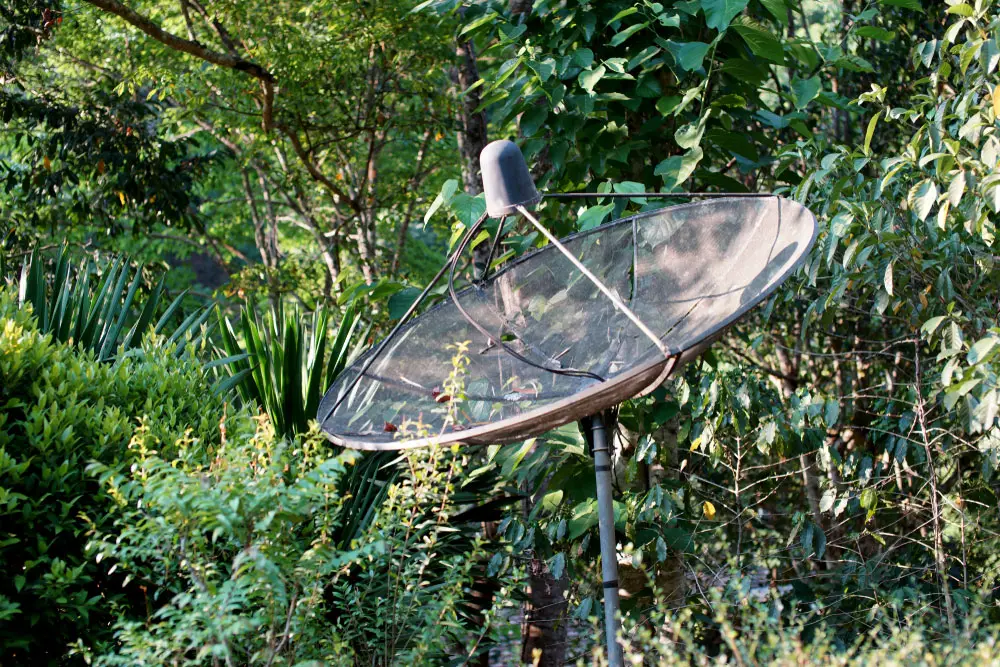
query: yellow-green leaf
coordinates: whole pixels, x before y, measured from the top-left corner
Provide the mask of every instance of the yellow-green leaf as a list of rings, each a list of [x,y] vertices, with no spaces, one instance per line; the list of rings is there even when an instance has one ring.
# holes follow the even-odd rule
[[[877,123],[879,115],[875,114],[870,120],[867,128],[863,148],[864,155],[870,155],[870,147],[875,127]]]

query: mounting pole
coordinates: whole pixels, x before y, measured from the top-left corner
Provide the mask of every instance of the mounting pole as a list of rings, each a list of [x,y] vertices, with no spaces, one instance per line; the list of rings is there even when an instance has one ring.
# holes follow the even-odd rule
[[[607,287],[552,235],[528,210],[541,199],[519,148],[512,141],[494,141],[482,150],[480,158],[482,175],[488,215],[496,219],[517,212],[527,219],[644,334],[658,347],[666,358],[670,356],[665,345],[618,296]],[[619,593],[610,454],[603,415],[595,415],[581,421],[582,429],[588,438],[594,456],[599,524],[607,649],[609,667],[623,667],[622,651],[616,640],[619,627]]]
[[[602,415],[598,414],[583,421],[584,429],[589,430],[595,467],[601,555],[606,638],[609,667],[623,667],[623,659],[621,649],[616,639],[620,625],[618,616],[620,607],[616,539],[615,534],[611,464],[607,433]]]

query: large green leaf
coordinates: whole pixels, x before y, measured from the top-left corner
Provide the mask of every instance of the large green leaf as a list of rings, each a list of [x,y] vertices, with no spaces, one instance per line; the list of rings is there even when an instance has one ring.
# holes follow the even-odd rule
[[[701,0],[701,6],[705,14],[707,27],[723,32],[730,24],[734,18],[742,12],[748,4],[748,0]]]
[[[606,68],[602,65],[592,70],[585,70],[579,74],[578,79],[581,86],[582,87],[589,92],[593,92],[595,86],[599,82],[606,72]]]
[[[761,24],[747,17],[741,17],[733,23],[732,27],[743,39],[752,52],[756,55],[779,64],[784,64],[784,49],[777,37]]]
[[[703,156],[703,152],[700,147],[696,147],[679,156],[673,156],[659,163],[654,170],[655,175],[661,176],[668,190],[676,187],[688,179],[694,171]]]
[[[797,109],[803,109],[819,94],[822,89],[822,83],[819,76],[814,76],[807,79],[801,79],[797,78],[793,80],[791,85],[792,91],[795,97],[795,104]]]
[[[669,42],[666,43],[677,64],[685,71],[694,71],[701,68],[705,57],[710,47],[707,43],[694,41],[685,43]]]

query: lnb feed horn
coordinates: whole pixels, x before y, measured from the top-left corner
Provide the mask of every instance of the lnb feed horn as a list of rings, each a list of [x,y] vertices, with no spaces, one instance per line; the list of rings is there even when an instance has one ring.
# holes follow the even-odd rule
[[[498,140],[487,145],[480,154],[480,163],[487,210],[490,217],[498,218],[516,213],[519,205],[530,209],[541,200],[542,196],[537,189],[521,151],[516,144],[508,140]]]

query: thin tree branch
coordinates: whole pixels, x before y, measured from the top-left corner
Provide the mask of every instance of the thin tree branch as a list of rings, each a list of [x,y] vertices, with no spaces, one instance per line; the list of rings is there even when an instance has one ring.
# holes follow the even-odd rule
[[[322,173],[313,161],[309,153],[303,146],[297,133],[286,126],[280,124],[276,127],[288,137],[296,154],[312,178],[324,186],[337,198],[335,203],[344,203],[357,213],[362,212],[359,204],[345,194],[343,190]]]
[[[116,15],[156,40],[173,49],[225,68],[243,72],[261,81],[263,88],[263,115],[265,132],[271,129],[273,116],[273,84],[276,80],[273,74],[261,65],[234,55],[217,52],[194,40],[188,40],[166,31],[146,17],[141,15],[115,0],[84,0],[90,4],[106,12]],[[210,21],[214,28],[219,24]],[[228,35],[223,29],[222,34]]]
[[[197,40],[194,30],[189,11],[189,5],[188,0],[179,0],[180,7],[182,13],[189,38],[192,42]]]
[[[195,41],[184,39],[164,30],[147,18],[114,0],[84,0],[96,7],[119,17],[153,38],[171,48],[188,54],[217,65],[246,73],[255,78],[273,83],[276,79],[268,70],[257,64],[238,57],[214,51]]]

